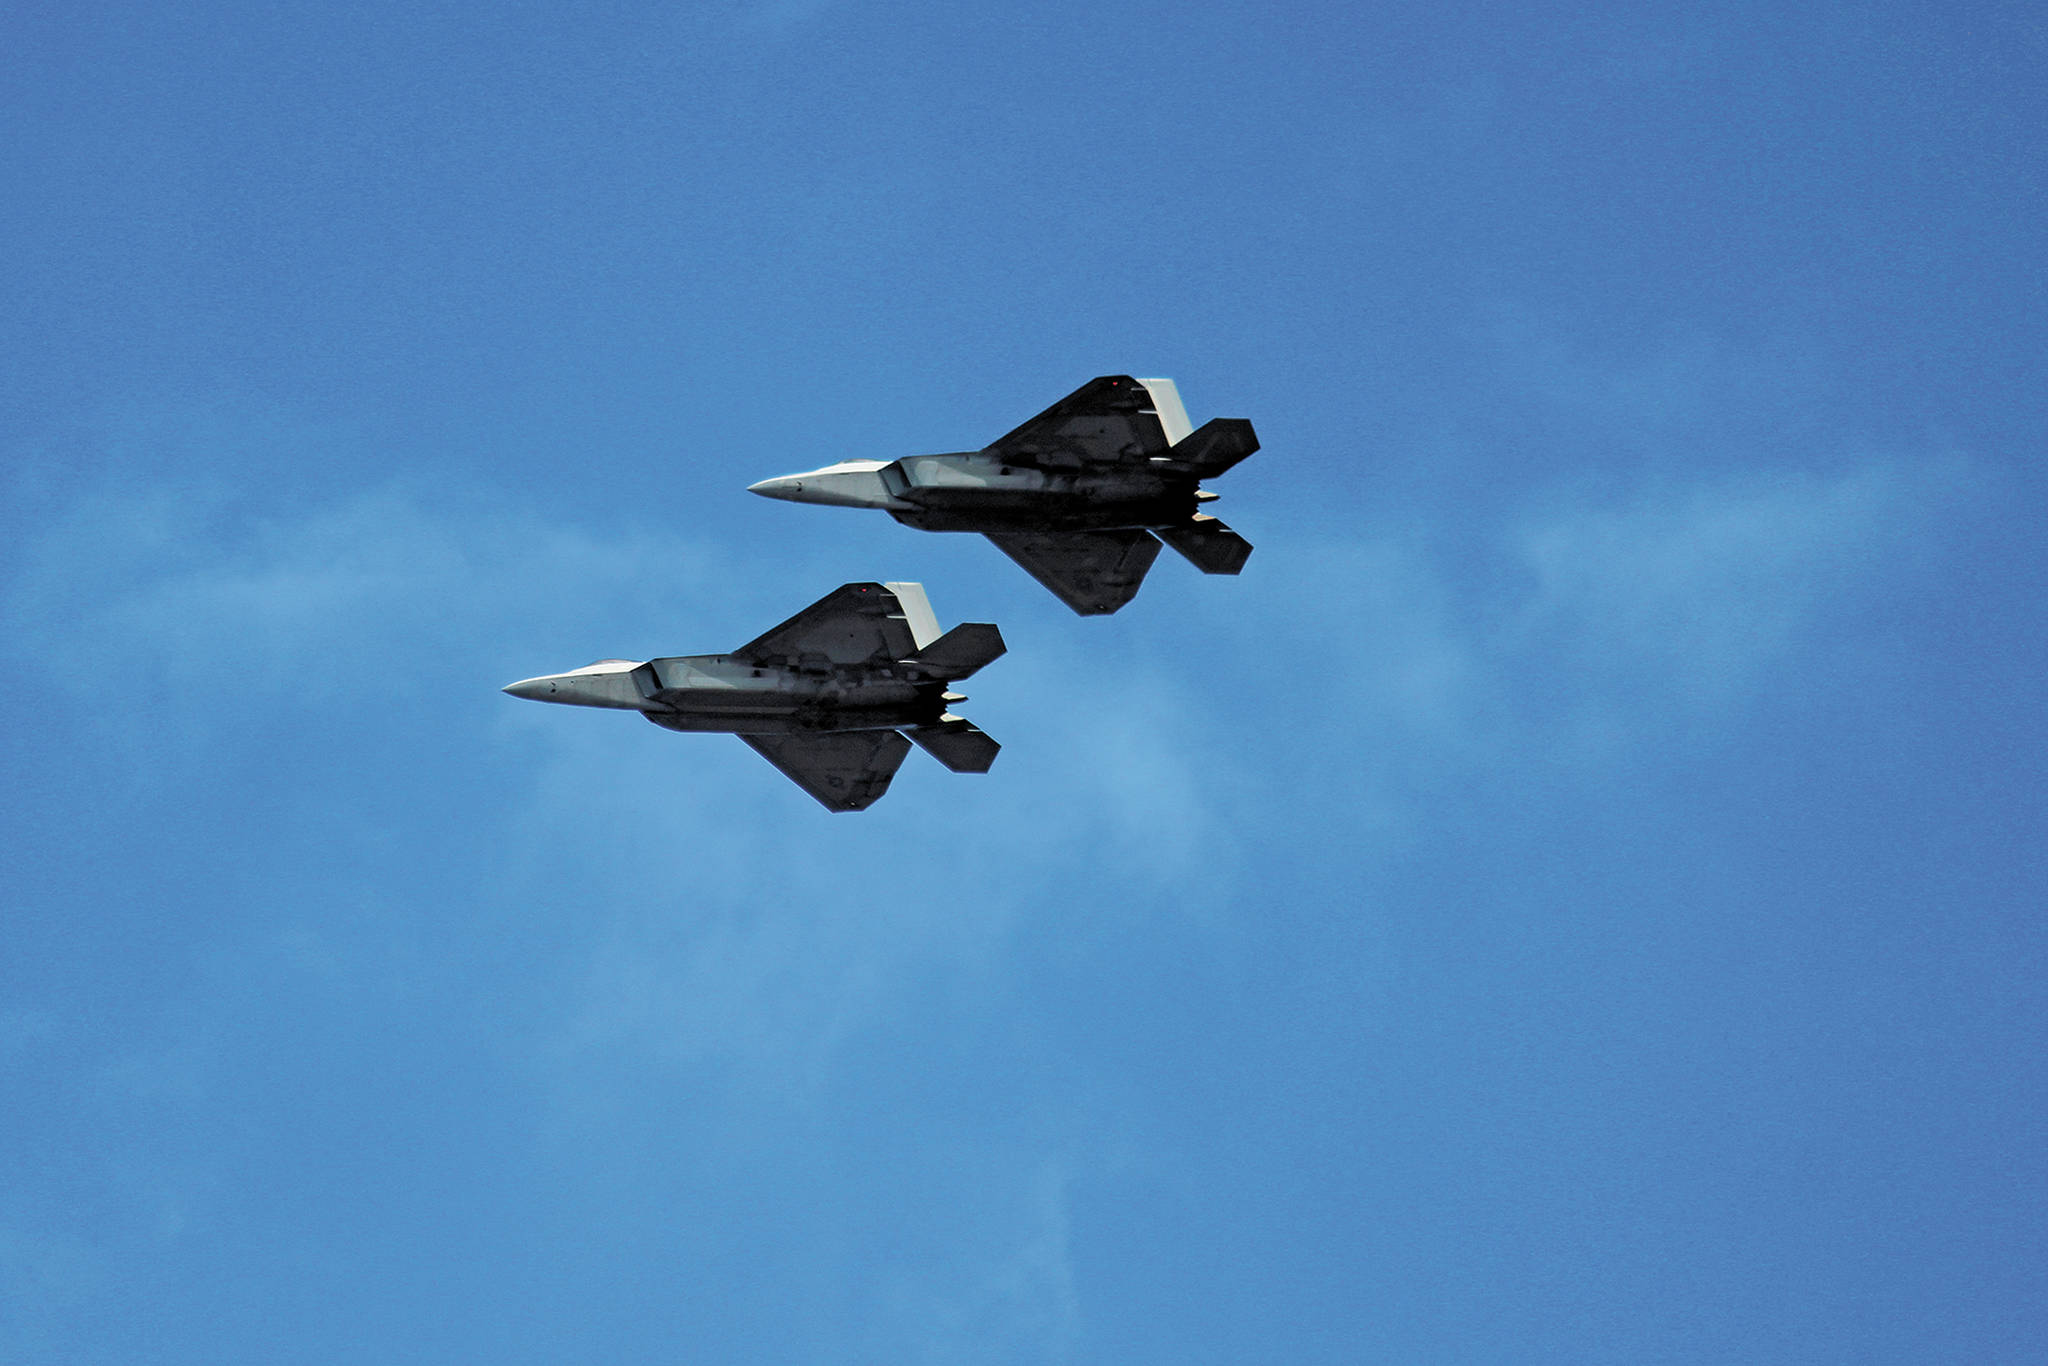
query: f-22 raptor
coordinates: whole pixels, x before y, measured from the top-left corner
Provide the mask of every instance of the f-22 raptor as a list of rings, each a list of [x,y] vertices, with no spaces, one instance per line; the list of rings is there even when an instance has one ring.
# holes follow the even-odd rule
[[[1172,380],[1108,376],[1096,378],[1041,414],[979,451],[913,456],[887,462],[861,458],[753,484],[751,492],[791,501],[882,509],[902,523],[925,530],[981,532],[1080,615],[1111,614],[1132,599],[1164,542],[1209,574],[1238,574],[1253,547],[1200,507],[1218,496],[1200,487],[1200,480],[1219,476],[1259,448],[1251,422],[1242,418],[1218,418],[1192,429]]]
[[[641,662],[608,659],[571,672],[520,680],[502,691],[535,700],[638,711],[654,724],[676,731],[734,732],[830,810],[859,811],[883,796],[913,741],[954,772],[987,772],[1001,746],[947,707],[965,699],[948,688],[1006,652],[995,625],[967,622],[941,635],[921,584],[847,583],[775,628],[729,654],[670,657]]]

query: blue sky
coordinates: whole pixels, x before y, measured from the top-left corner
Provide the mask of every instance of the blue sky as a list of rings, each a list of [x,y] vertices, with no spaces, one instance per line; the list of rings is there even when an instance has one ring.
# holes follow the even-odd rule
[[[861,0],[551,7],[38,4],[8,10],[0,100],[0,620],[15,704],[0,752],[0,1361],[1703,1362],[2038,1361],[2048,1336],[2042,675],[2046,30],[2020,5],[1453,6],[1045,5],[1007,11]],[[1221,482],[1219,511],[1259,548],[1239,580],[1204,578],[1170,556],[1116,618],[1076,619],[985,542],[747,496],[746,483],[824,462],[978,446],[1098,373],[1175,376],[1194,418],[1249,416],[1265,448]],[[917,754],[871,812],[832,817],[737,742],[500,697],[503,682],[599,659],[727,649],[850,579],[923,580],[942,621],[997,620],[1012,653],[974,680],[969,714],[1006,746],[989,776],[958,778]]]

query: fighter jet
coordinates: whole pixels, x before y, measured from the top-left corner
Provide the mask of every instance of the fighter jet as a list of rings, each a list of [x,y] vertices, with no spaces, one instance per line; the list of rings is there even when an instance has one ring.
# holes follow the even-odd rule
[[[947,706],[966,700],[947,688],[1006,652],[995,624],[964,623],[941,635],[921,584],[865,582],[845,585],[731,654],[669,657],[639,663],[608,659],[571,672],[516,681],[502,691],[535,700],[638,711],[654,724],[673,730],[733,732],[833,812],[862,810],[883,796],[913,741],[954,772],[987,772],[1001,746]]]
[[[901,523],[926,530],[981,532],[1080,615],[1111,614],[1134,597],[1163,540],[1207,574],[1238,574],[1252,545],[1199,507],[1218,496],[1199,487],[1201,479],[1217,477],[1259,448],[1251,422],[1220,417],[1192,430],[1172,380],[1106,376],[1095,380],[980,451],[907,457],[889,462],[861,458],[753,484],[750,491],[780,500],[883,509]]]

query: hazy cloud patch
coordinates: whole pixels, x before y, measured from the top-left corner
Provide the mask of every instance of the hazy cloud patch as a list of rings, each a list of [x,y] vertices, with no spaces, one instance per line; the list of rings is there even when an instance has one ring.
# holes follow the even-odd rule
[[[993,1225],[999,1236],[976,1257],[953,1269],[943,1284],[925,1284],[919,1293],[900,1295],[901,1308],[912,1321],[891,1339],[922,1339],[921,1359],[935,1364],[965,1361],[1036,1363],[1070,1360],[1079,1344],[1083,1322],[1071,1257],[1070,1179],[1062,1163],[1047,1158],[1035,1173],[1027,1169],[1010,1173],[1015,1189],[1011,1217]]]
[[[1831,476],[1802,471],[1763,473],[1533,519],[1514,531],[1513,549],[1533,587],[1501,641],[1503,658],[1526,668],[1557,666],[1578,683],[1580,696],[1620,706],[1632,695],[1639,705],[1698,708],[1731,700],[1797,648],[1832,603],[1903,550],[1928,505],[1954,497],[1962,472],[1950,466],[1912,468],[1887,462]]]
[[[1264,691],[1257,713],[1279,720],[1279,732],[1239,740],[1273,746],[1271,762],[1239,764],[1274,802],[1294,783],[1325,798],[1342,793],[1359,830],[1400,831],[1420,799],[1453,778],[1515,771],[1530,758],[1598,761],[1640,743],[1665,743],[1707,717],[1735,715],[1759,690],[1818,686],[1798,662],[1839,630],[1831,623],[1921,564],[1923,547],[1975,485],[1965,461],[1871,461],[1839,471],[1759,470],[1600,496],[1582,490],[1531,496],[1485,538],[1483,564],[1454,563],[1423,526],[1342,543],[1275,549],[1257,605],[1229,627],[1230,659],[1272,661],[1226,681]]]
[[[105,1273],[101,1258],[86,1240],[75,1235],[0,1223],[0,1306],[5,1308],[10,1335],[20,1333],[17,1345],[25,1346],[49,1331],[69,1312],[104,1289]]]
[[[435,504],[400,486],[387,486],[315,506],[249,515],[227,495],[128,493],[87,496],[29,541],[4,596],[16,660],[94,665],[146,688],[154,707],[214,707],[226,686],[247,704],[288,695],[302,703],[385,700],[416,690],[461,657],[501,655],[515,630],[539,639],[569,634],[566,624],[633,596],[649,564],[683,578],[705,572],[710,557],[685,541],[633,529],[603,532],[554,524],[533,513],[455,502]],[[535,657],[531,673],[580,665]]]
[[[1531,750],[1597,755],[1764,687],[1828,611],[1966,480],[1961,466],[1870,463],[1843,473],[1757,472],[1608,496],[1533,497],[1495,532],[1492,564],[1477,574],[1446,559],[1426,522],[1342,543],[1267,546],[1231,610],[1157,622],[1105,652],[1084,633],[1055,634],[998,662],[969,713],[1007,746],[989,778],[954,776],[913,752],[887,801],[855,818],[823,813],[731,737],[662,735],[630,715],[516,703],[493,695],[502,682],[601,656],[726,648],[735,642],[645,624],[686,583],[712,593],[733,576],[717,551],[643,528],[566,526],[535,509],[422,496],[397,483],[321,503],[253,511],[233,498],[128,491],[83,495],[24,546],[6,596],[17,661],[122,659],[148,679],[154,706],[203,730],[225,725],[220,679],[233,673],[236,715],[329,707],[374,735],[383,718],[424,710],[502,780],[497,792],[435,792],[457,778],[428,766],[409,778],[422,802],[464,803],[503,851],[482,894],[574,927],[548,1050],[569,1093],[590,1060],[625,1047],[688,1069],[712,1060],[805,1082],[925,973],[999,972],[1017,927],[1061,917],[1084,879],[1091,904],[1210,918],[1232,913],[1243,840],[1308,837],[1298,812],[1340,813],[1346,840],[1399,833],[1445,782],[1519,762]],[[773,621],[792,595],[743,583],[731,611]]]

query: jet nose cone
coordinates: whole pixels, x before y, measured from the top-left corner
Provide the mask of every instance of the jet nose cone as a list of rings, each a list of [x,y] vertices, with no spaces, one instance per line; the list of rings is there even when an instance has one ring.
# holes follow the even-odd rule
[[[893,508],[899,506],[883,473],[888,466],[873,460],[849,460],[815,470],[764,480],[750,486],[750,491],[771,498],[823,505],[874,508]]]
[[[794,475],[767,479],[748,486],[748,491],[766,497],[786,500],[801,501],[804,487],[803,479]]]
[[[555,690],[555,680],[548,677],[538,677],[515,682],[504,687],[501,691],[512,696],[532,700],[551,700]]]

